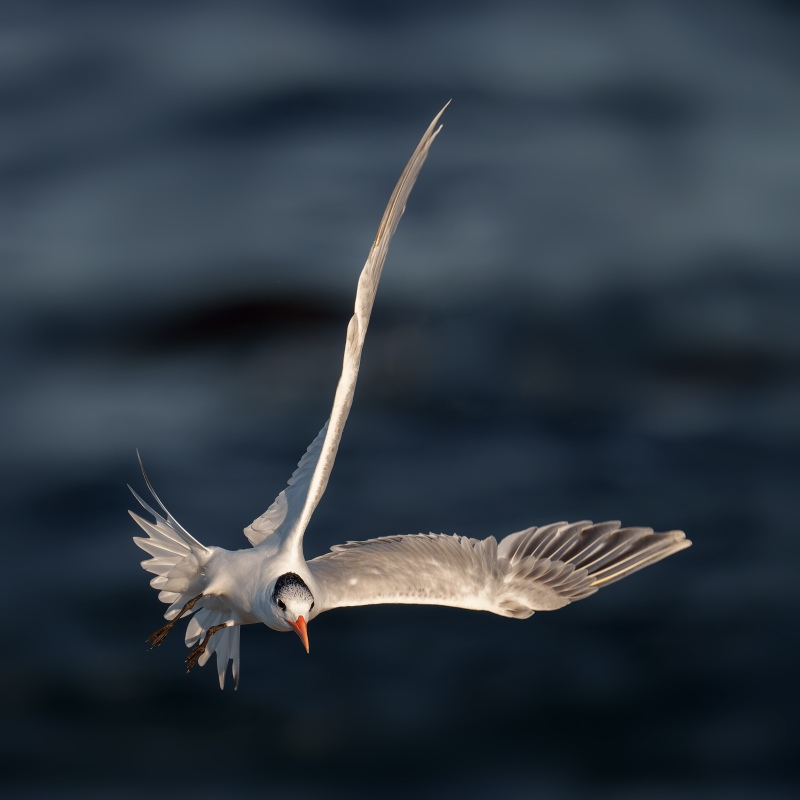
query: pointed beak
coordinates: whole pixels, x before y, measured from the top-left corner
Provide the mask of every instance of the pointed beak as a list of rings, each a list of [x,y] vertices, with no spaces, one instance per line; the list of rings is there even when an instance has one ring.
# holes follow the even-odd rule
[[[309,645],[306,622],[303,616],[299,616],[296,622],[294,622],[287,620],[291,626],[300,638],[308,654],[309,651]]]

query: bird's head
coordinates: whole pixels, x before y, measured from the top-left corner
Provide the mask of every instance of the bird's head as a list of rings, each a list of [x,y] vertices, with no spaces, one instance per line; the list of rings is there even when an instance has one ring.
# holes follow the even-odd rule
[[[308,653],[309,645],[306,624],[314,605],[314,598],[309,588],[300,576],[291,572],[282,574],[276,581],[271,598],[274,614],[284,630],[293,629],[298,635]]]

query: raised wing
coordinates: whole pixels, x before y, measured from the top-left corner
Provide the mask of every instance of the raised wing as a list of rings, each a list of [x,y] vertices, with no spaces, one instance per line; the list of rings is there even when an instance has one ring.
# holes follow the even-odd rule
[[[269,509],[245,529],[244,533],[253,546],[257,546],[274,533],[281,539],[285,538],[295,525],[303,509],[311,479],[319,461],[319,457],[328,431],[329,422],[326,423],[308,448],[288,482],[287,488],[280,493]]]
[[[348,325],[342,371],[335,395],[330,418],[303,457],[289,484],[268,510],[245,529],[245,534],[254,546],[263,544],[273,534],[277,534],[281,547],[302,552],[302,538],[311,516],[326,488],[353,399],[365,337],[379,281],[390,243],[405,208],[407,200],[428,153],[429,148],[441,129],[437,124],[447,104],[433,120],[420,141],[398,180],[385,211],[368,257],[358,282],[354,313]]]
[[[527,618],[536,611],[553,610],[590,595],[603,587],[691,545],[683,532],[654,533],[650,528],[620,528],[618,521],[595,524],[586,521],[570,524],[560,522],[540,528],[531,528],[505,537],[498,545],[493,536],[483,540],[435,534],[388,537],[336,546],[328,553],[307,563],[319,587],[315,594],[316,614],[337,607],[390,603],[440,605],[487,611],[508,617]]]

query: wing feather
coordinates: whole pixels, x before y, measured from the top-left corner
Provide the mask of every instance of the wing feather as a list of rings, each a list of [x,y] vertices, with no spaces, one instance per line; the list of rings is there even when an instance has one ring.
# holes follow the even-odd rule
[[[353,399],[364,342],[382,270],[392,238],[405,209],[407,200],[428,154],[429,148],[441,129],[437,124],[447,104],[432,121],[405,167],[390,197],[368,257],[359,278],[353,314],[348,325],[341,377],[338,384],[329,421],[309,448],[290,482],[290,489],[284,490],[269,509],[245,530],[246,537],[256,546],[265,543],[273,533],[278,535],[281,547],[302,554],[302,539],[309,521],[326,488]]]
[[[600,586],[607,585],[691,545],[683,532],[654,533],[650,528],[620,528],[618,522],[595,524],[585,521],[573,524],[557,523],[540,528],[531,528],[505,537],[498,545],[493,537],[483,540],[435,534],[386,537],[337,546],[307,564],[318,586],[316,613],[338,607],[386,603],[433,604],[488,611],[509,617],[526,618],[536,611],[553,610],[595,593]]]
[[[282,491],[266,512],[259,517],[245,529],[245,535],[254,547],[261,544],[275,533],[282,540],[295,524],[305,502],[310,481],[319,459],[328,428],[327,420],[323,427],[306,451],[288,482],[287,488]]]

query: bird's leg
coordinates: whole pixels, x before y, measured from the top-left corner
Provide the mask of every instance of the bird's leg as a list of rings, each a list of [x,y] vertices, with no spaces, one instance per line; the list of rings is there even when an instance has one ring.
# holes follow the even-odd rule
[[[148,637],[146,641],[151,643],[150,651],[160,645],[177,622],[187,613],[192,609],[198,600],[204,596],[201,594],[188,601],[179,612],[177,616]]]
[[[211,627],[208,629],[202,642],[192,650],[186,658],[187,668],[187,674],[192,670],[205,651],[209,640],[212,635],[223,628],[228,627],[228,623],[223,623]]]

